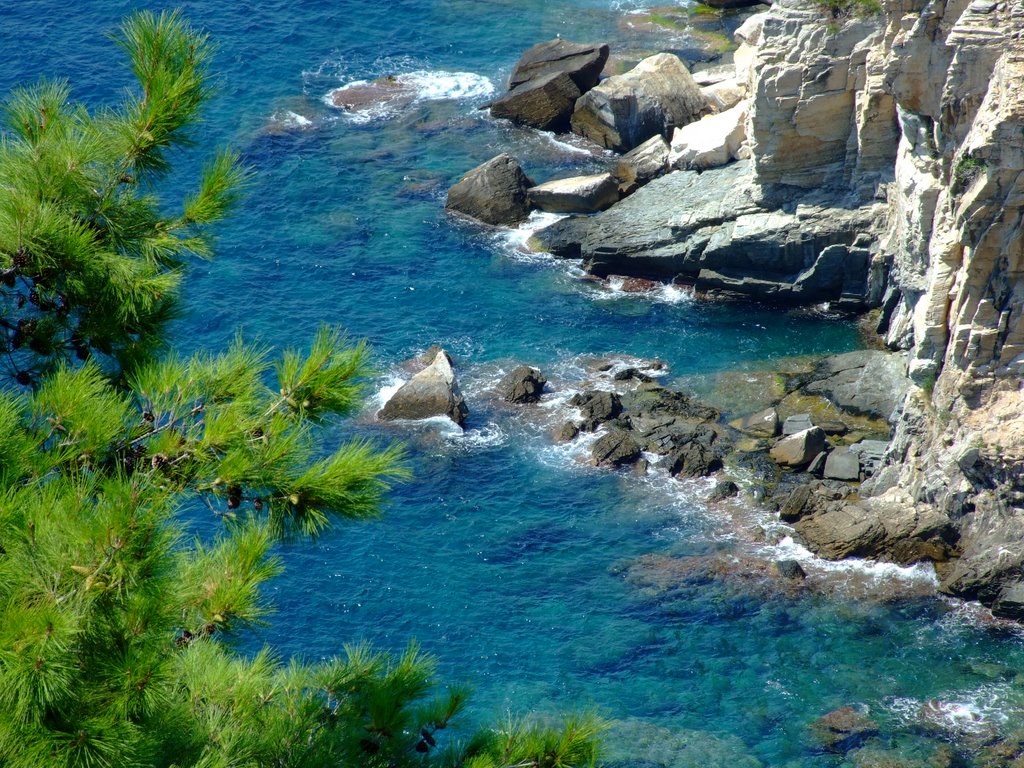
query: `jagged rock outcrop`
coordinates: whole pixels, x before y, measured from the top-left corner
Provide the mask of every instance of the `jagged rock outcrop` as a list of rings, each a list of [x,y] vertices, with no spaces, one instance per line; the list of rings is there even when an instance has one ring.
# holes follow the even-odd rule
[[[468,409],[459,389],[450,357],[443,349],[438,349],[427,366],[402,385],[385,404],[378,414],[380,419],[388,421],[402,419],[416,420],[445,415],[461,427],[468,415]]]
[[[1011,614],[1024,569],[1019,541],[1024,537],[1024,402],[1019,380],[1024,369],[1024,129],[1024,8],[1019,3],[984,0],[886,0],[877,16],[826,20],[817,6],[804,0],[780,0],[747,29],[736,57],[738,76],[746,74],[750,97],[747,137],[753,162],[752,199],[766,207],[793,198],[794,190],[833,187],[853,204],[885,200],[884,226],[869,247],[870,302],[881,306],[878,329],[890,347],[909,350],[907,372],[915,384],[896,409],[894,432],[884,464],[861,488],[866,500],[807,517],[804,537],[823,554],[952,560],[939,570],[943,591],[981,600]]]
[[[790,211],[761,209],[753,200],[750,163],[742,161],[701,173],[680,170],[655,180],[612,208],[593,217],[565,219],[538,232],[531,242],[535,247],[565,258],[582,258],[586,270],[601,277],[611,274],[690,282],[700,291],[756,298],[783,304],[810,304],[839,299],[851,307],[868,306],[877,292],[871,276],[872,247],[883,221],[884,208],[880,203],[836,209],[827,195],[805,194]]]
[[[496,225],[512,225],[524,220],[530,213],[527,190],[535,185],[525,174],[517,161],[508,154],[502,154],[467,172],[449,191],[445,206],[447,210],[454,211],[486,223]]]
[[[607,45],[576,44],[559,38],[530,47],[519,59],[509,80],[509,90],[489,105],[492,116],[545,130],[568,131],[570,118],[578,98],[597,84],[601,72],[608,58],[609,50]]]

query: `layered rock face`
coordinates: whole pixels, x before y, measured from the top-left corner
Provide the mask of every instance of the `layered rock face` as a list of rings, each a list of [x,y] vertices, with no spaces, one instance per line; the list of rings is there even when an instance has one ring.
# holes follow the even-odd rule
[[[1020,3],[985,0],[887,0],[880,15],[828,23],[820,10],[801,0],[780,0],[765,17],[749,69],[750,104],[747,133],[753,159],[754,197],[762,202],[783,199],[801,188],[842,187],[852,198],[885,200],[887,220],[872,257],[875,272],[888,274],[879,327],[891,347],[909,350],[908,374],[916,384],[899,410],[886,466],[864,489],[875,497],[864,517],[892,529],[900,515],[916,515],[937,530],[949,524],[952,561],[940,569],[943,590],[978,599],[1012,614],[1024,572],[1024,396],[1020,390],[1024,363],[1024,8]]]

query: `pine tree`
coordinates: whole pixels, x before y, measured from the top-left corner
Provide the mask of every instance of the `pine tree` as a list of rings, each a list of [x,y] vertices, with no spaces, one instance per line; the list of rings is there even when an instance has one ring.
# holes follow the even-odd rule
[[[116,108],[91,112],[71,100],[67,82],[44,82],[14,91],[2,108],[8,128],[0,140],[0,359],[7,374],[24,386],[34,383],[60,361],[97,355],[103,368],[112,374],[151,357],[164,343],[166,323],[175,315],[183,265],[189,257],[209,257],[211,249],[206,228],[221,218],[234,201],[245,173],[235,152],[225,149],[212,158],[175,216],[165,215],[158,193],[171,168],[168,158],[171,151],[189,146],[202,106],[210,97],[209,71],[212,49],[206,36],[189,27],[177,13],[138,13],[125,20],[115,41],[128,57],[138,83]]]
[[[599,725],[590,717],[569,721],[560,729],[510,724],[457,739],[451,729],[466,700],[465,690],[439,687],[432,660],[413,645],[397,658],[356,645],[329,662],[310,665],[280,658],[269,648],[249,658],[236,652],[230,639],[266,620],[271,610],[259,588],[282,570],[272,548],[283,536],[314,537],[334,521],[372,517],[390,484],[407,476],[399,452],[356,440],[325,453],[319,437],[322,424],[357,409],[369,351],[328,328],[321,329],[306,350],[285,352],[275,365],[269,349],[238,341],[221,354],[157,356],[188,254],[209,255],[203,227],[223,215],[243,174],[231,152],[218,156],[177,219],[160,218],[155,191],[169,170],[164,152],[184,140],[205,97],[209,44],[176,14],[140,14],[126,20],[117,39],[132,61],[141,91],[117,110],[94,116],[67,102],[67,86],[44,84],[16,93],[7,108],[14,131],[0,140],[0,259],[6,259],[0,301],[0,343],[15,382],[0,391],[0,768],[86,768],[149,766],[212,768],[328,766],[484,768],[553,768],[594,764]],[[206,509],[224,523],[213,541],[188,539],[180,515],[187,508]]]

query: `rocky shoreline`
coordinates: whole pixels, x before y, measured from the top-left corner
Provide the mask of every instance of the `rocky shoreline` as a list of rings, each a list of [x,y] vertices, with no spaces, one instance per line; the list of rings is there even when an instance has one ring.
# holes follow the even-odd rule
[[[781,0],[737,29],[733,68],[702,87],[662,54],[627,75],[608,78],[577,97],[568,116],[569,127],[607,147],[629,151],[608,178],[618,184],[620,202],[595,204],[575,186],[578,213],[537,233],[532,245],[560,257],[581,259],[586,271],[600,278],[619,276],[691,284],[699,294],[748,298],[785,305],[828,303],[838,309],[876,312],[876,333],[899,359],[887,447],[873,450],[862,484],[816,477],[822,435],[813,434],[794,450],[802,461],[765,495],[765,502],[794,524],[811,549],[828,558],[854,556],[936,564],[943,592],[989,605],[997,615],[1024,618],[1024,424],[1020,378],[1024,365],[1024,288],[1022,262],[1024,194],[1024,95],[1014,84],[1024,68],[1019,7],[1004,2],[884,1],[877,10],[799,0]],[[519,219],[534,205],[551,206],[524,175],[515,188],[522,202]],[[847,451],[832,463],[862,464],[864,454]],[[635,453],[621,438],[608,456]],[[718,100],[727,93],[739,98],[732,104]]]

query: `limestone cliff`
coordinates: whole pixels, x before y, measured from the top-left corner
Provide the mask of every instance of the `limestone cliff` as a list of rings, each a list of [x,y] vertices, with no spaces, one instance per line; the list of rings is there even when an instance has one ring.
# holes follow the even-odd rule
[[[942,514],[956,532],[957,558],[939,569],[945,591],[1010,606],[1024,572],[1024,326],[1024,3],[987,0],[887,0],[877,15],[834,19],[808,0],[780,0],[764,16],[760,40],[749,69],[750,108],[747,128],[756,182],[762,199],[778,199],[794,188],[840,185],[859,198],[886,200],[887,225],[875,253],[876,269],[888,273],[879,329],[891,347],[909,349],[908,374],[916,384],[899,412],[887,467],[864,489],[875,496],[864,505],[876,515]]]

